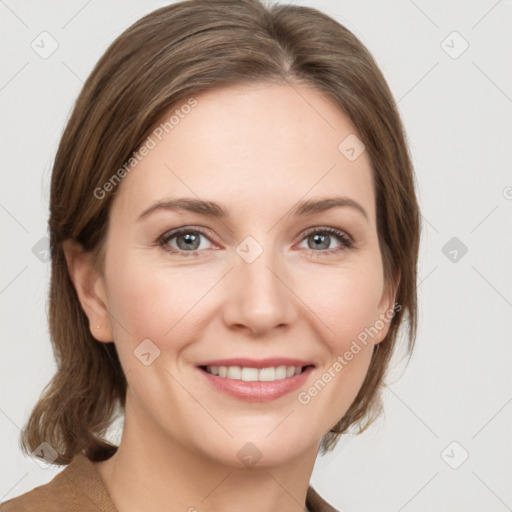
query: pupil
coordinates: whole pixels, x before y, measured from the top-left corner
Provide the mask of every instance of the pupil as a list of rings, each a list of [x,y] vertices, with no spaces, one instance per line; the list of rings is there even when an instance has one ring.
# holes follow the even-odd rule
[[[315,246],[317,247],[322,246],[321,249],[322,248],[326,248],[328,245],[328,241],[326,245],[325,241],[329,238],[328,237],[327,235],[318,234],[314,234],[313,237],[316,243],[320,244]],[[322,241],[323,243],[323,247],[322,245]]]
[[[196,235],[192,234],[186,234],[177,238],[178,247],[179,245],[181,249],[185,248],[197,248],[197,242],[198,238]]]

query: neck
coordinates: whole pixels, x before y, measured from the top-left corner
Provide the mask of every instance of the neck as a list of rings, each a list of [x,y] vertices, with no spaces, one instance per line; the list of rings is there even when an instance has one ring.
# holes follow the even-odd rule
[[[283,463],[271,465],[242,466],[236,458],[232,463],[216,460],[198,450],[191,450],[190,445],[164,431],[148,417],[128,392],[127,396],[124,429],[118,450],[110,459],[95,464],[117,509],[121,512],[133,512],[143,510],[150,512],[184,512],[207,512],[226,510],[297,512],[306,510],[305,502],[307,491],[317,454],[318,446],[312,446],[305,452]]]

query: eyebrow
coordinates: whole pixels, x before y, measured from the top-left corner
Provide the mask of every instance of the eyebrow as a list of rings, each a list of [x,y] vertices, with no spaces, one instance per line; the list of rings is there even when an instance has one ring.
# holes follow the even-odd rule
[[[158,201],[142,212],[137,219],[139,221],[156,211],[161,210],[182,210],[197,213],[209,217],[224,219],[229,217],[229,213],[218,203],[190,198],[181,198],[177,199],[167,199]],[[345,207],[351,208],[362,214],[366,220],[370,220],[366,211],[359,203],[350,198],[349,197],[337,197],[333,197],[307,200],[301,201],[294,206],[288,215],[295,216],[302,216],[318,214],[334,208]]]

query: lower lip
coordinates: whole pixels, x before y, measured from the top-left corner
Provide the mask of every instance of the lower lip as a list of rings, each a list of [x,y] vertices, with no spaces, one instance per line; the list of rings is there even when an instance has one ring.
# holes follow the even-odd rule
[[[310,365],[300,374],[274,381],[264,382],[266,381],[246,381],[226,378],[213,375],[198,367],[198,369],[215,388],[237,398],[249,401],[268,401],[276,399],[293,391],[302,386],[314,368]]]

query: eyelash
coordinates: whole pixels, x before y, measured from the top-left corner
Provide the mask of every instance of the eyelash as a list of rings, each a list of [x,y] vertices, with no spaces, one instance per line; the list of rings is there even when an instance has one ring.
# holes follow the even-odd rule
[[[305,232],[300,242],[314,234],[326,234],[335,237],[341,243],[340,247],[332,249],[328,249],[317,251],[310,249],[305,249],[311,254],[316,256],[321,255],[328,255],[341,252],[354,246],[352,238],[342,231],[335,228],[319,228],[315,227],[310,229]],[[183,255],[185,257],[199,257],[200,250],[189,251],[185,251],[173,248],[169,248],[169,241],[182,234],[191,234],[189,233],[199,234],[212,241],[208,235],[201,229],[185,227],[186,228],[180,228],[164,234],[156,242],[166,251],[173,254]]]

